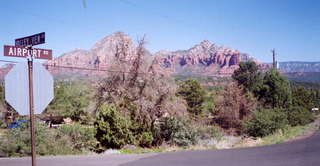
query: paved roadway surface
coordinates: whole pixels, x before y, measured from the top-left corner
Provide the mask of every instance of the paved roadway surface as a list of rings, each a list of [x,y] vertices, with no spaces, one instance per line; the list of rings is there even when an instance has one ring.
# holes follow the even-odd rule
[[[81,156],[55,157],[39,157],[37,160],[37,166],[320,166],[320,132],[318,132],[313,136],[305,139],[282,144],[260,147],[209,151],[196,151],[169,153],[151,154],[129,155],[103,155]],[[0,159],[0,166],[20,166],[31,165],[30,158],[13,158],[9,159]]]

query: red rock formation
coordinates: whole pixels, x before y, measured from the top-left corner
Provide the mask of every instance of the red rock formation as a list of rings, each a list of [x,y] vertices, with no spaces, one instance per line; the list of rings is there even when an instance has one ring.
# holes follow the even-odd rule
[[[171,69],[175,72],[192,72],[193,74],[214,75],[231,75],[238,66],[241,61],[245,61],[251,58],[248,55],[240,53],[239,51],[230,48],[224,47],[219,47],[214,44],[210,43],[210,42],[206,40],[188,50],[178,51],[173,52],[163,51],[156,53],[156,57],[157,61],[162,67]],[[199,68],[203,69],[199,71]]]
[[[212,75],[219,75],[226,76],[231,75],[241,61],[246,61],[250,59],[248,55],[227,47],[220,47],[206,40],[187,50],[171,52],[167,51],[160,51],[153,56],[154,60],[153,61],[154,68],[160,72],[165,74],[182,73],[188,72],[193,74]],[[82,50],[78,49],[71,52],[67,53],[48,62],[48,69],[54,74],[58,74],[60,73],[65,74],[69,71],[55,68],[55,66],[64,66],[106,70],[114,57],[119,43],[123,43],[126,56],[127,54],[126,60],[130,61],[135,53],[135,47],[130,37],[122,32],[117,32],[100,40],[89,50]],[[98,75],[106,72],[84,71],[85,75]],[[77,71],[72,71],[72,73],[80,73]]]

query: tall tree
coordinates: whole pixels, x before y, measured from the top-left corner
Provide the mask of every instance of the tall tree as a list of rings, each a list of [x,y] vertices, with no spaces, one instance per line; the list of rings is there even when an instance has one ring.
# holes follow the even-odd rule
[[[273,108],[285,108],[289,107],[292,103],[292,96],[289,81],[276,70],[272,69],[267,72],[266,73],[263,79],[263,85],[260,91],[259,92],[258,99],[263,102],[265,106]]]
[[[314,96],[314,105],[319,108],[320,106],[320,89],[317,89]]]
[[[180,97],[181,95],[183,99],[186,100],[188,106],[187,109],[189,112],[195,115],[197,115],[201,114],[203,108],[202,105],[204,101],[205,93],[204,89],[203,89],[198,81],[191,79],[189,79],[185,81],[179,86],[177,93]]]
[[[121,38],[116,47],[115,56],[111,60],[112,64],[108,69],[113,72],[107,73],[108,77],[98,82],[95,97],[97,101],[96,112],[100,111],[102,106],[113,104],[122,115],[128,117],[133,121],[139,124],[137,128],[136,135],[140,135],[144,132],[150,132],[154,127],[156,121],[166,116],[179,114],[183,114],[186,110],[185,103],[175,95],[176,88],[174,83],[168,78],[154,69],[153,61],[149,59],[148,53],[144,46],[145,42],[144,38],[138,41],[138,45],[133,52],[128,49],[128,43],[126,38]]]
[[[55,87],[55,97],[54,99],[46,110],[45,113],[50,114],[57,116],[70,117],[72,120],[77,121],[84,123],[87,123],[89,119],[89,114],[88,109],[87,109],[90,102],[90,92],[88,87],[89,86],[82,82],[58,82]]]
[[[233,79],[237,81],[238,84],[243,86],[245,89],[246,90],[254,93],[254,94],[258,93],[262,83],[262,76],[260,72],[258,67],[254,61],[250,61],[246,62],[240,62],[239,67],[237,70],[235,70],[232,76]]]
[[[223,128],[231,132],[237,132],[235,133],[240,134],[244,131],[243,121],[248,120],[251,118],[252,113],[255,109],[257,105],[257,102],[250,92],[245,92],[242,87],[243,86],[239,86],[235,83],[228,84],[228,88],[220,92],[219,98],[215,101],[215,112],[214,110],[215,123],[216,123]]]

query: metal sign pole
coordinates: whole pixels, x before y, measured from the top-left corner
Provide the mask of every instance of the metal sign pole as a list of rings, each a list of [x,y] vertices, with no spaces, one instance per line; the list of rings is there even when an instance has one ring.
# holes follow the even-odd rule
[[[35,124],[34,109],[33,92],[33,62],[32,53],[32,49],[33,48],[29,47],[30,58],[28,58],[28,69],[29,87],[29,105],[30,115],[31,137],[31,144],[32,162],[32,166],[36,166],[36,156],[35,139]]]

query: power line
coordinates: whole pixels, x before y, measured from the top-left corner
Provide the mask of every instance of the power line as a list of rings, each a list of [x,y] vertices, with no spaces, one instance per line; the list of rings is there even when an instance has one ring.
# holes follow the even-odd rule
[[[13,63],[19,63],[15,61],[2,60],[0,60],[0,62]]]
[[[79,70],[96,71],[103,71],[108,72],[121,73],[125,73],[132,74],[132,72],[128,71],[130,72],[122,71],[112,70],[100,68],[91,68],[79,67],[67,66],[63,66],[51,65],[45,64],[43,65],[47,67],[48,66],[52,67],[61,68],[72,69],[70,70],[74,69]],[[138,74],[143,74],[148,75],[146,74],[150,74],[152,73],[148,73],[138,72]]]
[[[69,69],[74,70],[72,69],[79,70],[96,71],[108,72],[121,73],[125,73],[132,74],[132,72],[120,71],[107,69],[99,68],[90,68],[80,67],[68,66],[52,65],[47,64],[43,64],[43,66],[44,66],[48,69],[49,67],[58,68],[62,68]],[[0,62],[13,63],[18,63],[20,62],[14,61],[0,60]],[[152,74],[150,73],[139,72],[138,74],[143,74],[147,75],[148,74]]]

